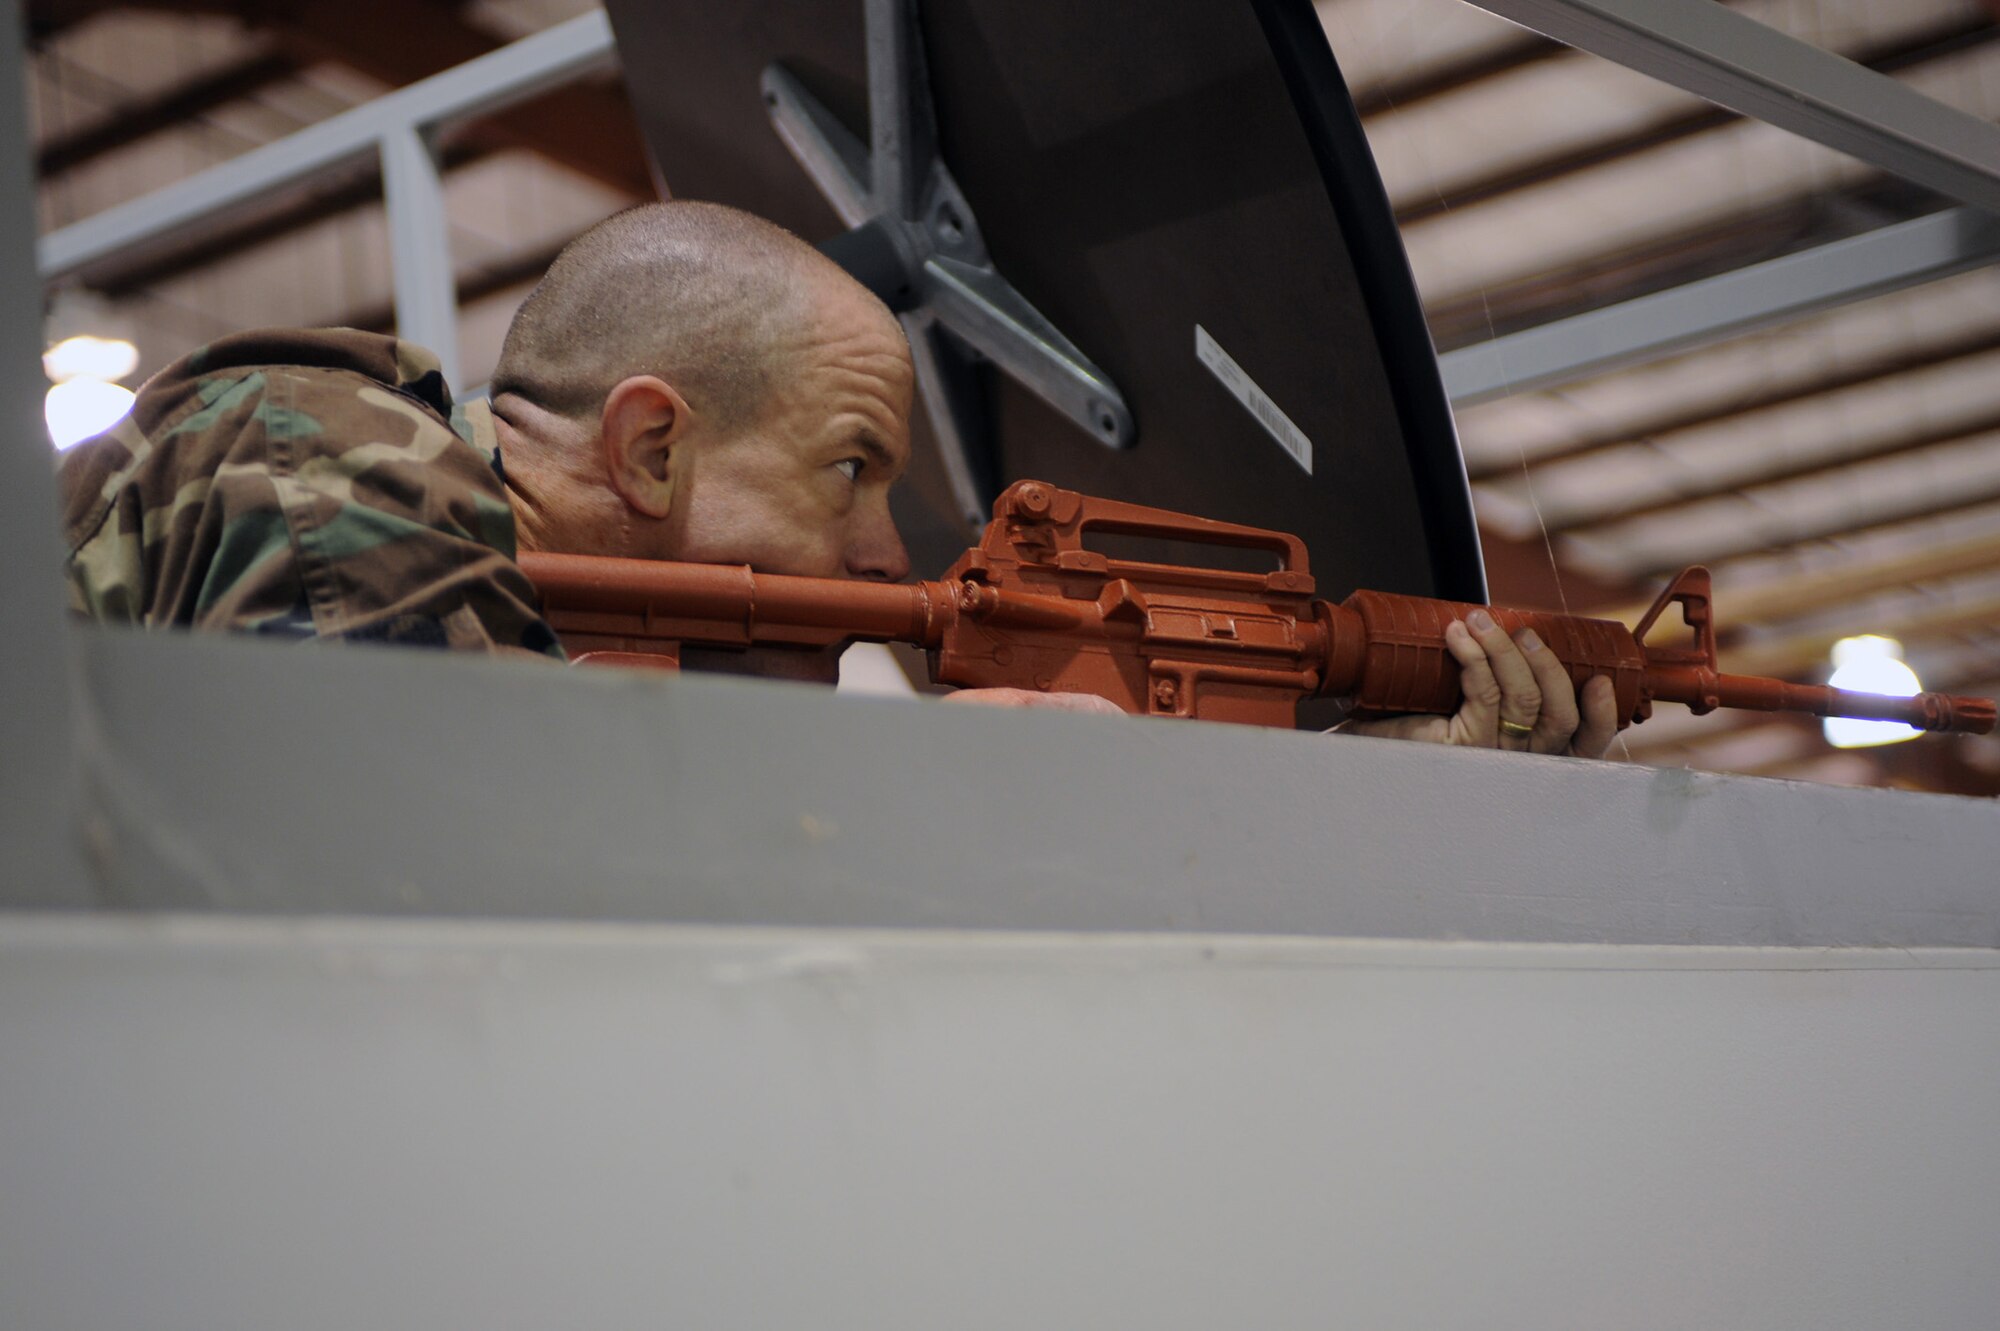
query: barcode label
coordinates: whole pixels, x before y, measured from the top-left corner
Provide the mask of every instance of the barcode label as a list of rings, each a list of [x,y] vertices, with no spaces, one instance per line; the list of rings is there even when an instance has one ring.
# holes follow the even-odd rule
[[[1309,476],[1313,468],[1313,447],[1310,440],[1201,325],[1195,325],[1195,349],[1197,357],[1246,408]]]

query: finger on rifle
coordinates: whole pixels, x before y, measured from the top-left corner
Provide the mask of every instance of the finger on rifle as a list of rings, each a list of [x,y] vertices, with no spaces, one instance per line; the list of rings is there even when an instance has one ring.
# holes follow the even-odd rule
[[[1537,682],[1540,696],[1540,709],[1528,747],[1532,752],[1556,754],[1569,752],[1580,721],[1575,688],[1565,665],[1532,629],[1523,629],[1514,640]]]
[[[1109,700],[1097,695],[1065,692],[1045,692],[1006,687],[962,689],[944,696],[943,701],[960,705],[1050,710],[1117,715],[1124,715],[1123,710]]]
[[[1475,639],[1483,649],[1500,692],[1497,719],[1529,727],[1537,726],[1543,704],[1542,690],[1533,670],[1513,638],[1484,610],[1474,610],[1468,615],[1467,624]],[[1498,737],[1499,747],[1527,749],[1535,736],[1516,739],[1501,732]]]
[[[1602,757],[1608,750],[1618,731],[1617,693],[1610,677],[1598,675],[1588,680],[1580,692],[1582,722],[1571,741],[1570,752],[1579,756],[1594,758]]]
[[[1446,626],[1444,637],[1447,648],[1461,667],[1460,687],[1463,700],[1457,716],[1463,731],[1454,742],[1481,747],[1498,747],[1498,725],[1501,691],[1492,671],[1486,652],[1464,622],[1455,620]]]

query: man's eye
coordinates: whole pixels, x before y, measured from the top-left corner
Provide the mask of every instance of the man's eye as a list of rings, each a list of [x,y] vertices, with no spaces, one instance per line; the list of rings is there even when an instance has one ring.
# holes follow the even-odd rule
[[[851,481],[857,480],[863,465],[863,460],[858,458],[848,458],[833,464]]]

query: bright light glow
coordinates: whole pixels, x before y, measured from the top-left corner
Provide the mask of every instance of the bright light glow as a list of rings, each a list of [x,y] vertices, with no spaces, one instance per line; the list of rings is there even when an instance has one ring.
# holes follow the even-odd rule
[[[1896,640],[1874,634],[1841,639],[1833,648],[1832,657],[1836,667],[1828,683],[1840,689],[1906,698],[1923,691],[1915,672],[1901,660],[1902,646]],[[1822,723],[1826,740],[1838,748],[1857,748],[1900,742],[1916,737],[1921,731],[1899,722],[1828,718]]]
[[[113,426],[129,412],[135,397],[132,391],[117,385],[90,378],[78,378],[51,386],[45,400],[45,417],[51,438],[57,449],[66,449]]]
[[[47,350],[43,357],[45,372],[51,381],[58,384],[81,378],[113,382],[131,374],[138,364],[138,351],[131,341],[87,335],[68,337]]]
[[[840,692],[876,696],[913,698],[917,696],[912,683],[889,648],[885,644],[857,642],[846,648],[839,659],[837,688]]]

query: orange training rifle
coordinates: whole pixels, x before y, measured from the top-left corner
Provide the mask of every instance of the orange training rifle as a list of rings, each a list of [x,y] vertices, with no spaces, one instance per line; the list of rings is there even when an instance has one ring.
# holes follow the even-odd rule
[[[1460,705],[1459,667],[1444,643],[1444,628],[1474,605],[1362,590],[1338,605],[1316,598],[1303,544],[1296,536],[1077,494],[1024,480],[1001,494],[983,538],[938,581],[899,585],[754,573],[746,567],[526,553],[519,561],[542,595],[547,620],[576,662],[677,667],[681,645],[826,650],[847,640],[904,641],[927,649],[932,681],[955,687],[1005,687],[1097,694],[1129,712],[1290,727],[1302,698],[1348,698],[1356,715],[1451,714]],[[1501,609],[1489,611],[1510,633],[1532,627],[1579,685],[1600,673],[1613,680],[1621,727],[1647,719],[1656,699],[1683,703],[1698,714],[1721,707],[1901,721],[1920,729],[1986,733],[1996,724],[1993,701],[1933,693],[1897,698],[1718,672],[1708,570],[1693,566],[1672,581],[1634,631],[1614,621]],[[1085,547],[1088,533],[1156,538],[1268,552],[1279,562],[1276,571],[1258,573],[1120,560]],[[1693,634],[1692,647],[1651,647],[1644,641],[1668,606],[1678,603]]]

